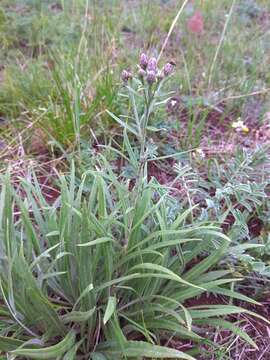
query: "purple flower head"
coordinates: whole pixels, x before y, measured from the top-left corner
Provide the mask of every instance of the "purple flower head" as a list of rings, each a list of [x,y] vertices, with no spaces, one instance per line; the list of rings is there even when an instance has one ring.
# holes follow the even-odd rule
[[[130,79],[132,79],[132,75],[131,72],[127,71],[128,70],[123,70],[121,76],[121,77],[124,82],[126,82]]]
[[[151,70],[147,72],[147,81],[151,86],[156,80],[156,72],[152,70]]]
[[[152,71],[154,71],[156,74],[157,68],[157,59],[154,57],[153,57],[149,59],[147,69],[149,72]]]
[[[140,56],[140,64],[141,68],[145,70],[147,68],[148,64],[148,58],[146,54],[144,53],[143,52]]]
[[[143,68],[139,68],[138,73],[138,75],[142,80],[146,74],[146,72]]]
[[[169,62],[170,63],[166,63],[163,69],[164,73],[165,76],[169,76],[173,71],[174,70],[174,66]]]

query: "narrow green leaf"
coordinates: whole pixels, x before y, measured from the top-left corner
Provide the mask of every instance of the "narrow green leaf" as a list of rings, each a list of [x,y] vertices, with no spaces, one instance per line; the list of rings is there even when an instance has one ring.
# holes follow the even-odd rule
[[[23,341],[19,340],[9,337],[0,336],[0,351],[8,352],[14,350],[23,345]]]
[[[108,237],[101,237],[103,238],[99,238],[95,240],[85,243],[79,244],[76,246],[81,247],[88,247],[96,245],[103,244],[101,243],[113,242],[113,239]]]
[[[109,321],[114,312],[115,311],[117,302],[115,297],[109,297],[109,298],[105,312],[103,321],[104,325]]]
[[[46,234],[46,237],[59,236],[60,234],[59,230],[55,230],[53,231],[52,231]]]
[[[184,339],[191,339],[195,341],[199,341],[203,340],[203,338],[195,333],[195,332],[189,330],[185,327],[180,324],[180,323],[173,320],[168,320],[163,317],[164,318],[156,319],[150,319],[145,321],[145,324],[148,329],[153,330],[157,330],[159,333],[162,329],[166,331],[170,334],[174,333],[174,334],[179,336]]]
[[[138,136],[138,134],[136,130],[130,125],[129,125],[123,121],[115,115],[108,110],[105,111],[117,122],[124,128],[128,130],[135,135]]]
[[[184,280],[172,271],[160,265],[151,263],[142,263],[144,264],[139,264],[135,266],[130,270],[141,269],[152,270],[157,271],[163,274],[167,275],[168,279],[170,279],[176,281],[185,285],[203,290],[205,289],[201,287],[188,282]]]
[[[193,281],[197,279],[201,275],[205,272],[211,267],[216,264],[226,250],[228,246],[228,242],[224,242],[220,247],[220,248],[215,251],[206,258],[190,269],[183,277],[186,281]]]
[[[47,359],[55,359],[59,356],[63,355],[74,345],[75,341],[75,333],[71,330],[62,341],[55,345],[46,348],[34,349],[29,349],[23,348],[15,350],[11,352],[12,355],[21,356],[31,359],[36,359],[40,360]]]
[[[94,289],[94,288],[92,283],[90,283],[82,292],[76,301],[73,307],[74,310],[76,307],[80,302],[88,293]]]
[[[204,306],[200,306],[195,309],[189,309],[190,314],[193,320],[194,319],[202,319],[212,317],[223,316],[245,312],[245,310],[239,307],[227,305],[210,305],[208,309],[204,309],[206,308]]]
[[[62,317],[62,319],[64,323],[77,322],[86,322],[94,313],[96,309],[94,306],[94,308],[84,312],[80,311],[71,311],[70,313],[66,314]]]
[[[212,293],[224,295],[235,299],[239,299],[244,301],[249,302],[256,305],[261,305],[260,303],[254,300],[253,299],[242,294],[225,288],[220,287],[216,286],[218,287],[213,287],[211,290]]]
[[[129,159],[130,162],[135,169],[139,168],[138,167],[138,161],[132,148],[128,137],[127,132],[128,131],[124,130],[124,144],[128,153]]]
[[[204,324],[208,326],[220,327],[224,329],[228,329],[235,334],[240,337],[256,349],[258,349],[258,348],[255,342],[251,339],[249,335],[243,331],[238,327],[228,321],[220,319],[207,319],[205,320],[198,320],[194,321],[194,323],[200,325],[204,325]]]
[[[162,359],[166,358],[169,359],[196,360],[191,356],[180,351],[166,347],[151,344],[146,342],[140,341],[127,341],[125,345],[124,349],[119,349],[119,346],[117,344],[111,345],[109,350],[103,352],[106,354],[107,353],[111,355],[117,356],[138,357],[142,357],[158,359]]]
[[[90,356],[91,360],[107,360],[107,359],[103,354],[99,353],[98,353],[94,352],[96,353],[91,353],[91,358]]]

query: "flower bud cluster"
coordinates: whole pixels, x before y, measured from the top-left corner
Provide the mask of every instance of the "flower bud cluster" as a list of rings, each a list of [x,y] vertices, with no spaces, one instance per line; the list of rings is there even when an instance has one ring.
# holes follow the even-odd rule
[[[142,81],[146,80],[149,85],[152,85],[158,81],[160,81],[166,77],[167,77],[173,73],[174,69],[174,62],[169,62],[164,65],[162,69],[158,69],[157,59],[154,57],[148,58],[147,54],[143,53],[140,56],[139,63],[138,76]],[[126,82],[131,79],[132,79],[133,76],[131,72],[127,70],[123,70],[122,75],[122,79],[125,83]]]

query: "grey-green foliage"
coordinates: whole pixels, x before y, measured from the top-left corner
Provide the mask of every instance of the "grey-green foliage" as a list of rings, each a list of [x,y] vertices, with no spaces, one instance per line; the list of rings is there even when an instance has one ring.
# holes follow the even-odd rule
[[[244,263],[249,265],[251,271],[256,271],[263,275],[269,276],[268,258],[268,252],[269,242],[267,238],[269,204],[267,192],[270,180],[270,172],[268,156],[269,146],[263,146],[254,150],[238,149],[231,158],[226,159],[226,161],[218,161],[215,157],[203,162],[208,168],[207,172],[200,174],[192,162],[191,166],[180,164],[175,167],[176,172],[183,185],[185,185],[190,199],[190,203],[185,205],[193,205],[199,202],[200,206],[196,208],[198,218],[198,209],[200,209],[200,214],[199,219],[205,221],[213,221],[222,225],[223,229],[232,241],[232,246],[229,247],[228,252],[231,264],[237,264]],[[251,225],[253,220],[258,223],[257,227],[265,230],[259,235],[260,230],[256,229],[254,234]]]
[[[136,195],[128,190],[127,183],[119,181],[104,159],[100,159],[100,171],[89,171],[84,177],[79,188],[75,188],[75,172],[73,168],[68,185],[64,176],[60,176],[61,195],[53,204],[49,204],[43,196],[37,180],[33,174],[33,185],[21,178],[21,186],[17,190],[11,187],[8,175],[2,181],[0,216],[1,232],[1,260],[0,285],[1,293],[0,348],[11,355],[39,359],[43,358],[76,359],[91,353],[92,359],[110,359],[130,357],[139,359],[143,357],[192,359],[179,351],[156,346],[162,338],[178,337],[191,339],[198,344],[204,339],[196,333],[196,323],[207,324],[208,318],[215,319],[230,313],[246,311],[235,306],[227,305],[186,308],[185,301],[206,291],[246,300],[247,298],[230,290],[231,279],[228,271],[211,270],[223,255],[229,244],[229,239],[215,227],[203,224],[197,225],[187,224],[188,211],[179,213],[173,222],[168,222],[170,196],[168,190],[144,181],[141,193]],[[83,182],[89,175],[93,181],[91,192],[87,197],[83,196]],[[188,265],[209,247],[213,250],[192,267]],[[255,346],[252,340],[242,333],[241,336]],[[158,200],[153,200],[153,191],[158,192]]]

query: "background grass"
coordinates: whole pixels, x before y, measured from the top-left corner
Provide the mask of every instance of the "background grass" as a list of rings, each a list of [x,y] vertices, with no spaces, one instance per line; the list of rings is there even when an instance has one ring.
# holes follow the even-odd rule
[[[116,86],[121,68],[133,65],[140,49],[145,49],[154,55],[157,54],[173,20],[179,8],[178,1],[122,1],[118,0],[101,2],[89,1],[61,1],[2,1],[1,8],[1,78],[0,109],[1,117],[17,128],[35,120],[37,111],[48,112],[41,124],[63,145],[66,131],[76,133],[85,123],[90,124],[100,120],[107,129],[106,117],[99,117],[108,106],[113,107],[112,103],[116,93]],[[175,29],[166,49],[164,56],[174,58],[177,64],[177,75],[174,82],[175,91],[185,97],[192,106],[192,115],[205,104],[209,109],[218,104],[222,104],[219,122],[229,113],[233,113],[233,118],[240,116],[247,118],[252,110],[249,103],[254,102],[253,109],[257,108],[256,121],[262,121],[268,105],[267,90],[269,86],[269,24],[268,19],[270,7],[268,1],[236,1],[228,27],[209,82],[209,77],[215,54],[232,1],[226,0],[221,1],[196,1],[188,3]],[[78,117],[88,117],[75,126],[74,119],[67,119],[67,103],[73,103],[77,86],[84,92],[83,106]],[[202,34],[191,33],[187,27],[187,19],[191,17],[196,9],[200,10],[204,19],[204,30]],[[62,91],[55,78],[56,72],[61,80]],[[247,95],[254,92],[260,92],[257,97]],[[52,122],[57,125],[52,133]],[[76,77],[76,84],[69,82]]]

